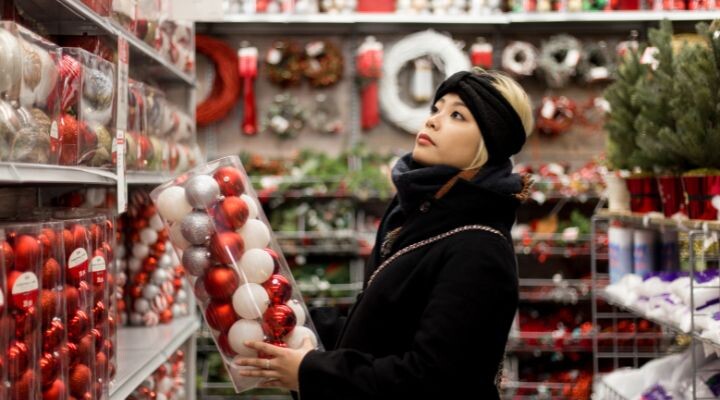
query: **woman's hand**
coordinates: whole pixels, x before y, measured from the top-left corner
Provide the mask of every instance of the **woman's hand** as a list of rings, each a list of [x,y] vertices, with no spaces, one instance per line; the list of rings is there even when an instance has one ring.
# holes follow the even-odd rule
[[[256,377],[267,378],[258,386],[266,388],[283,388],[298,392],[299,386],[299,368],[302,361],[306,354],[315,348],[309,338],[305,338],[302,345],[299,349],[295,349],[283,348],[259,341],[245,342],[246,346],[268,356],[270,358],[240,358],[235,362],[239,365],[256,367],[259,369],[244,369],[239,371],[240,375],[248,377]]]

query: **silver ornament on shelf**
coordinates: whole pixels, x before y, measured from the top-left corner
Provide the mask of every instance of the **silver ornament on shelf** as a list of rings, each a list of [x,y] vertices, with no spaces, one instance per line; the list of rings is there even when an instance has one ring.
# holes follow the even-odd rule
[[[204,271],[210,266],[210,255],[207,248],[200,246],[192,246],[183,251],[182,264],[186,270],[190,275],[198,277],[203,275]]]
[[[130,325],[137,326],[142,325],[143,321],[142,314],[135,312],[134,312],[130,314],[129,319]]]
[[[154,299],[159,293],[160,295],[160,288],[157,286],[153,284],[148,284],[143,288],[142,293],[142,294],[145,299],[150,300]]]
[[[179,289],[175,297],[176,304],[177,303],[183,303],[187,302],[188,298],[188,295],[186,291],[182,289]]]
[[[213,177],[206,175],[199,175],[188,180],[185,186],[185,192],[188,202],[195,208],[206,208],[214,204],[217,200],[220,193],[220,189],[218,184]]]
[[[164,283],[170,279],[170,275],[166,270],[161,268],[158,268],[153,272],[152,277],[152,282],[156,285],[160,286]]]
[[[129,272],[134,273],[139,272],[142,267],[142,260],[134,257],[131,257],[128,262],[127,264],[128,270]]]
[[[140,320],[142,320],[142,314],[143,314],[150,310],[150,303],[147,299],[143,298],[139,298],[134,301],[134,309],[136,313],[139,313]],[[132,321],[134,317],[135,316],[131,315],[131,323]]]
[[[100,109],[108,108],[111,103],[113,95],[113,81],[111,75],[94,68],[87,68],[84,70],[83,83],[83,95],[89,100],[94,103],[95,106]]]
[[[182,219],[180,229],[183,237],[192,244],[199,245],[205,243],[210,237],[214,231],[212,219],[205,212],[193,211]]]
[[[173,304],[172,308],[171,306],[171,311],[174,317],[179,317],[184,316],[183,307],[179,304]]]
[[[168,254],[166,253],[161,256],[158,262],[158,266],[162,268],[170,268],[173,266],[173,262],[172,257]],[[166,246],[169,246],[169,249],[172,249],[172,245],[166,243]]]

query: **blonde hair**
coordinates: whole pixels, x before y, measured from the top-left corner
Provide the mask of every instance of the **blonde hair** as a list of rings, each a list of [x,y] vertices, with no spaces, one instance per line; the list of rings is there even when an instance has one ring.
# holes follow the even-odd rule
[[[528,95],[521,85],[507,75],[500,71],[487,71],[481,68],[473,68],[472,72],[476,74],[489,76],[492,78],[494,87],[498,90],[513,108],[519,116],[527,137],[532,133],[534,126],[534,120],[532,106]],[[478,168],[483,166],[488,161],[489,155],[484,141],[481,136],[479,147],[476,157],[466,169]]]

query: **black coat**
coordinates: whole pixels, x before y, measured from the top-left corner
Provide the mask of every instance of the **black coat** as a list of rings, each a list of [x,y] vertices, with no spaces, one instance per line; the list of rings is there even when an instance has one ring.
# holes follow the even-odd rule
[[[518,303],[516,260],[509,232],[514,220],[518,202],[514,197],[488,191],[462,179],[441,199],[430,198],[408,216],[387,258],[406,247],[465,225],[483,224],[500,231],[503,236],[478,229],[458,233],[402,255],[386,266],[360,295],[338,337],[335,349],[323,352],[311,351],[302,361],[299,373],[299,392],[301,400],[444,399],[499,399],[496,378],[502,360],[508,335]],[[378,251],[385,232],[380,232],[366,274],[365,285],[382,260]],[[322,337],[327,328],[326,321],[315,320]],[[389,209],[398,203],[396,198]]]

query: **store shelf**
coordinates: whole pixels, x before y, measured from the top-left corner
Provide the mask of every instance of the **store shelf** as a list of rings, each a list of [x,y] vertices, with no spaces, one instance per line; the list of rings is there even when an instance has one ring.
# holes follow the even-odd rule
[[[189,316],[178,319],[167,325],[160,325],[153,327],[124,327],[119,329],[117,346],[118,364],[117,374],[111,388],[111,400],[118,400],[127,398],[142,382],[145,378],[151,374],[200,328],[200,320],[195,316]]]
[[[28,15],[32,15],[35,20],[41,23],[52,34],[75,34],[82,33],[110,35],[114,39],[124,38],[128,42],[130,50],[130,64],[138,65],[138,59],[149,62],[152,66],[148,71],[155,79],[167,81],[178,81],[190,85],[194,85],[195,77],[183,71],[166,60],[162,58],[160,54],[144,42],[115,24],[107,18],[97,14],[79,0],[57,0],[50,2],[39,0],[17,0],[17,4]]]
[[[720,231],[720,221],[712,221],[672,218],[667,218],[662,214],[657,212],[651,213],[639,213],[611,211],[604,209],[596,212],[596,217],[603,219],[608,219],[617,220],[622,222],[626,222],[645,227],[667,227],[688,230],[716,230]]]
[[[664,19],[668,19],[672,21],[698,21],[709,20],[720,18],[720,12],[716,11],[620,11],[604,12],[601,11],[597,12],[570,12],[524,13],[507,13],[508,23],[513,24],[540,23],[565,23],[588,22],[600,23],[601,22],[632,22],[659,21]]]
[[[129,185],[158,185],[163,184],[168,181],[174,179],[174,176],[168,173],[164,172],[153,172],[131,171],[126,172],[126,180]]]
[[[0,162],[0,184],[22,184],[33,183],[56,184],[87,184],[114,185],[117,181],[116,175],[109,171],[86,167],[72,167],[48,165],[36,164],[28,164],[5,162]]]

